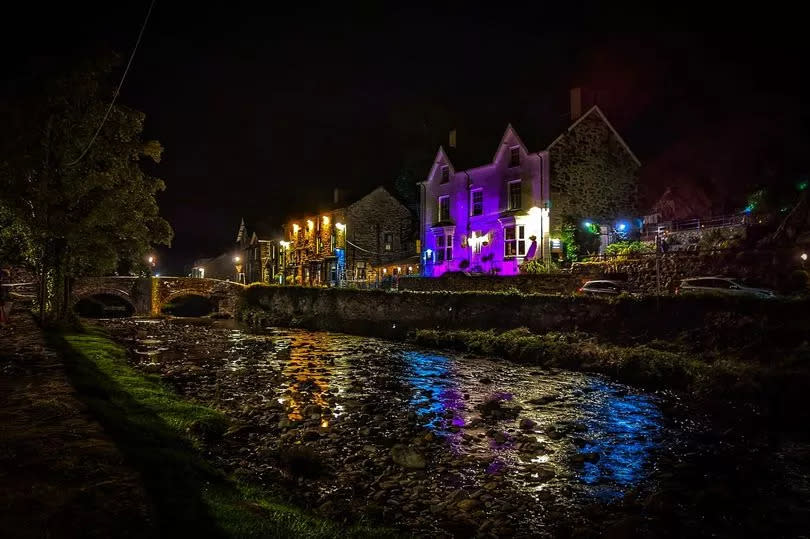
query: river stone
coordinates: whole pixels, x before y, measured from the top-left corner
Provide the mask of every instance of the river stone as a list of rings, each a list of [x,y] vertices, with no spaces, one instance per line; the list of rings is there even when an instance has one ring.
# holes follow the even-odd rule
[[[520,421],[519,426],[521,430],[532,430],[537,424],[536,422],[528,418],[525,418]]]
[[[481,503],[477,500],[472,498],[468,498],[458,502],[457,507],[461,510],[466,512],[471,511],[477,508]]]
[[[414,469],[422,469],[426,467],[426,460],[424,456],[416,450],[403,444],[397,444],[392,447],[390,452],[393,462],[405,468]]]

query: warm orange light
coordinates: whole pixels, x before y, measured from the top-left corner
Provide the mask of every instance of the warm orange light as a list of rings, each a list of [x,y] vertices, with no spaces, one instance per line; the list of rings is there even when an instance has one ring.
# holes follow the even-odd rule
[[[241,261],[241,257],[239,256],[234,256],[233,260],[235,263],[239,263]]]
[[[298,224],[296,223],[295,222],[292,226],[293,232],[295,234],[297,234],[300,228]]]
[[[328,226],[330,222],[330,220],[328,216],[324,215],[322,218],[323,225]]]
[[[314,228],[314,222],[311,220],[307,220],[307,226],[310,230]]]

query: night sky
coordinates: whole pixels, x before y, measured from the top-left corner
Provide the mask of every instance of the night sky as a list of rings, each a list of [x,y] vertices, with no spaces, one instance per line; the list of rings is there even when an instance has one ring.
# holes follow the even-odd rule
[[[509,2],[484,10],[461,4],[453,8],[417,8],[403,1],[397,8],[333,6],[256,8],[251,2],[183,3],[158,0],[121,96],[121,102],[147,113],[146,137],[159,139],[167,150],[156,172],[169,186],[160,197],[161,209],[176,231],[173,246],[160,252],[163,273],[183,273],[195,257],[212,256],[232,247],[240,217],[280,224],[285,216],[327,203],[335,186],[361,193],[378,185],[388,185],[413,157],[432,154],[456,126],[460,147],[481,149],[479,164],[489,160],[507,123],[512,122],[526,141],[544,146],[566,123],[568,88],[579,85],[596,100],[645,165],[643,195],[650,200],[672,182],[701,183],[728,209],[733,209],[748,189],[761,182],[775,182],[807,170],[808,104],[801,101],[810,88],[804,78],[807,36],[759,13],[745,21],[705,21],[699,32],[696,12],[687,31],[625,9],[570,2],[565,10],[533,3],[528,10]],[[34,5],[7,19],[2,38],[8,88],[40,57],[66,58],[104,45],[128,56],[149,4],[145,1],[48,8]]]

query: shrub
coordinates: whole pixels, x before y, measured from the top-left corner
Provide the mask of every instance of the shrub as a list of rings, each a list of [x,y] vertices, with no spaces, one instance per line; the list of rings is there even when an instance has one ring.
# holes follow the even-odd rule
[[[627,257],[636,256],[644,254],[649,254],[654,252],[654,245],[648,242],[634,241],[620,241],[608,245],[605,251],[607,255],[612,256]]]

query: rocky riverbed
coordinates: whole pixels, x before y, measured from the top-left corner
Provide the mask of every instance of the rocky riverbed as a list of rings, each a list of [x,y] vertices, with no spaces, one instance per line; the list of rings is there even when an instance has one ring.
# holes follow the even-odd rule
[[[257,333],[211,321],[122,319],[99,322],[131,350],[132,362],[143,371],[160,374],[186,396],[225,411],[235,424],[223,437],[200,434],[210,458],[219,466],[247,480],[269,486],[330,517],[350,521],[370,519],[423,536],[595,536],[606,533],[614,537],[724,535],[733,538],[740,530],[768,526],[784,535],[807,506],[794,500],[807,487],[806,446],[784,445],[767,455],[768,442],[746,434],[741,419],[714,425],[671,395],[645,393],[598,376],[559,371],[538,371],[529,367],[414,348],[400,343],[333,333],[271,328]],[[760,503],[774,495],[775,477],[754,477],[749,474],[792,474],[791,503],[786,509],[760,508],[768,518],[752,522],[750,512],[735,506],[741,484],[747,488],[746,503]]]

